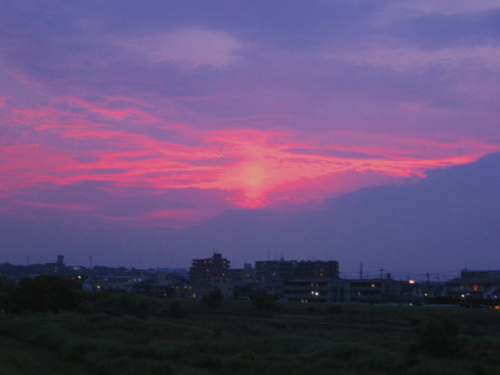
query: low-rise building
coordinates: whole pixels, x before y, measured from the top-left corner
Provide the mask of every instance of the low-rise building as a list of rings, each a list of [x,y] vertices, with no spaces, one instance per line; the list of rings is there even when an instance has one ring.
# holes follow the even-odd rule
[[[289,280],[284,282],[284,298],[289,301],[304,302],[324,302],[328,303],[345,302],[350,302],[349,285],[349,281],[336,278],[332,279],[318,278],[310,278],[308,279],[299,279]]]
[[[381,303],[386,302],[408,302],[416,300],[411,296],[405,296],[403,292],[403,287],[406,282],[394,280],[390,278],[374,279],[355,279],[351,280],[336,278],[329,279],[321,278],[310,278],[308,279],[297,279],[285,281],[284,292],[284,296],[288,301],[311,302],[325,302],[330,303],[353,302]]]
[[[500,289],[500,271],[473,271],[463,270],[459,278],[455,278],[444,283],[445,287],[445,294],[460,304],[467,306],[479,306],[483,304],[495,304],[500,295],[496,291]]]

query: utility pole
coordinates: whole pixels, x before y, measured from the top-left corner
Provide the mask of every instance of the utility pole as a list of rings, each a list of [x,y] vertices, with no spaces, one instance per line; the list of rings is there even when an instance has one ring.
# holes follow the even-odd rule
[[[364,279],[363,278],[363,264],[364,263],[360,262],[360,272],[359,270],[360,280]]]

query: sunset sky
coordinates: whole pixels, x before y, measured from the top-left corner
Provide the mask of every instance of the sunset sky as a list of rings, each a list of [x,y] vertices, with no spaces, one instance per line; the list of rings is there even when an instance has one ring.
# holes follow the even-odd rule
[[[100,1],[82,0],[62,1],[0,0],[0,211],[2,216],[83,227],[188,227],[233,208],[258,208],[287,213],[321,208],[322,200],[364,187],[393,183],[413,183],[424,177],[427,169],[468,163],[488,153],[500,151],[500,2],[496,0],[360,0],[144,1],[112,0]]]

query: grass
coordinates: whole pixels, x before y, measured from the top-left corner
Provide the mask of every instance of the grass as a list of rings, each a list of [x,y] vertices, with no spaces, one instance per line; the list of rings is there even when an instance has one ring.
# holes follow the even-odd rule
[[[89,375],[92,373],[85,371],[79,363],[66,359],[65,356],[46,349],[37,345],[34,345],[4,336],[0,336],[0,345],[1,349],[0,360],[0,375],[17,375],[32,374],[45,375],[62,374],[85,375]]]
[[[314,304],[314,310],[301,303],[277,303],[277,309],[270,311],[256,310],[249,301],[225,301],[219,309],[208,308],[195,300],[180,300],[185,317],[176,318],[154,313],[170,305],[170,300],[154,300],[154,310],[149,309],[147,300],[142,300],[140,309],[133,305],[136,315],[123,314],[126,304],[122,303],[119,315],[97,312],[84,314],[74,313],[16,315],[0,315],[0,343],[9,350],[0,351],[0,375],[44,373],[33,369],[42,367],[47,374],[178,374],[182,375],[195,374],[268,374],[285,373],[293,375],[320,374],[453,374],[484,375],[500,373],[500,322],[498,311],[474,310],[467,309],[396,306],[345,305],[332,309],[330,305]],[[426,335],[430,335],[426,327],[441,321],[448,321],[457,331],[450,331],[447,341],[454,349],[441,355],[426,346]]]

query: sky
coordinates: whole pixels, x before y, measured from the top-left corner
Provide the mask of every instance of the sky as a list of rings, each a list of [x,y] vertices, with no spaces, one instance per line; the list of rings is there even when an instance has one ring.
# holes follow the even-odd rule
[[[324,0],[180,1],[78,0],[70,1],[0,0],[0,214],[3,218],[79,228],[136,230],[142,228],[189,228],[232,209],[261,209],[283,214],[325,209],[325,199],[364,188],[392,184],[414,184],[427,177],[426,170],[468,163],[500,149],[500,1],[439,0]]]

